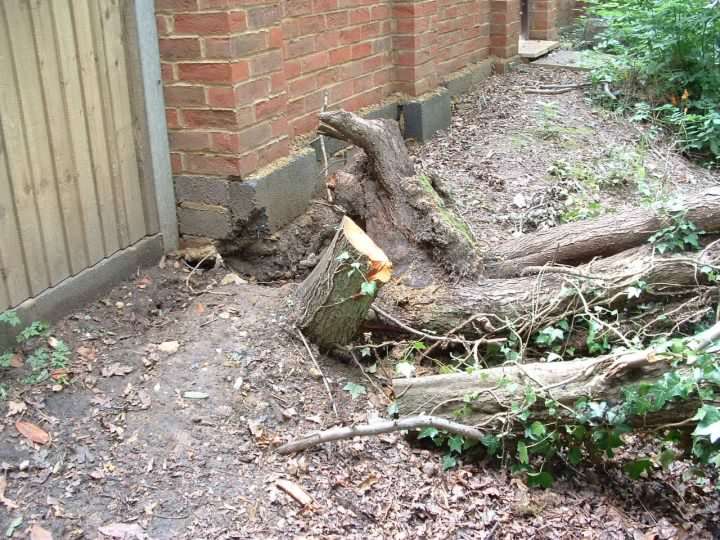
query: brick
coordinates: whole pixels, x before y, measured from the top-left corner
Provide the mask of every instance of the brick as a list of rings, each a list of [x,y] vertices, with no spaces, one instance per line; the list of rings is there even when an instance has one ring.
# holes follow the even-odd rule
[[[288,155],[290,151],[289,139],[285,137],[279,140],[274,141],[263,147],[258,150],[259,165],[263,166]]]
[[[354,45],[352,48],[351,55],[353,60],[363,58],[369,56],[372,52],[372,45],[369,43],[362,43],[364,44]]]
[[[269,52],[258,55],[254,57],[250,60],[250,67],[253,77],[279,70],[283,68],[283,59],[281,51],[277,50],[274,50]]]
[[[267,97],[270,91],[269,84],[269,79],[265,78],[254,80],[235,86],[233,93],[236,107],[250,104]]]
[[[268,32],[256,32],[254,33],[246,33],[233,37],[231,41],[232,45],[232,53],[234,57],[246,57],[258,52],[266,50],[268,47]]]
[[[239,133],[240,139],[242,141],[252,142],[252,147],[257,147],[272,139],[272,129],[270,123],[266,122],[262,123],[257,123]]]
[[[301,74],[301,70],[300,61],[294,61],[288,62],[287,60],[284,64],[284,72],[287,80],[291,80],[297,77]]]
[[[231,110],[183,110],[182,113],[183,124],[187,127],[194,128],[223,128],[230,129],[237,128],[238,123],[235,111]]]
[[[155,11],[158,12],[174,12],[172,13],[191,11],[196,11],[198,8],[197,0],[155,0]]]
[[[156,15],[156,25],[158,32],[159,36],[163,36],[168,35],[171,31],[171,18],[167,16],[160,15]]]
[[[232,82],[233,78],[232,64],[226,62],[220,63],[182,63],[178,64],[179,79],[186,81],[209,82]]]
[[[210,142],[210,137],[208,133],[185,131],[171,131],[169,134],[170,151],[176,151],[180,150],[185,151],[190,151],[207,150]]]
[[[232,42],[231,38],[227,37],[215,37],[213,38],[207,38],[202,40],[203,44],[204,56],[207,59],[230,59],[233,57]]]
[[[336,65],[344,63],[352,59],[352,46],[347,46],[336,49],[329,51],[329,61],[331,65]]]
[[[350,11],[350,24],[355,25],[369,22],[371,19],[371,13],[369,8],[358,8]]]
[[[180,174],[183,170],[183,165],[182,154],[178,153],[171,153],[170,156],[171,165],[171,169],[174,174]]]
[[[325,51],[337,47],[339,44],[339,31],[327,31],[321,33],[316,36],[316,49],[319,51]]]
[[[179,34],[193,34],[200,35],[223,34],[231,32],[231,25],[230,18],[227,13],[220,12],[214,13],[175,14],[174,18],[174,31]]]
[[[270,92],[274,94],[283,91],[287,88],[287,80],[284,71],[280,71],[275,73],[271,74],[270,81]]]
[[[291,96],[295,97],[307,94],[317,88],[317,75],[310,75],[310,76],[299,78],[290,82],[288,86],[288,90]]]
[[[247,19],[248,27],[254,29],[264,28],[278,24],[280,22],[282,14],[279,6],[266,6],[249,9],[247,11]]]
[[[232,87],[211,87],[207,89],[207,102],[210,107],[217,108],[225,108],[230,109],[235,107],[235,93]]]
[[[185,154],[184,159],[185,170],[189,173],[199,174],[222,175],[234,175],[239,173],[238,168],[238,161],[236,157],[230,156],[222,156],[207,154]]]
[[[338,0],[313,0],[312,9],[315,12],[322,12],[331,11],[337,9],[338,5]]]
[[[301,70],[303,74],[308,73],[322,69],[328,66],[329,57],[327,52],[319,52],[302,58],[300,62],[301,66]]]
[[[285,58],[290,59],[310,54],[315,51],[315,36],[306,36],[306,37],[291,41],[287,43]]]
[[[211,138],[210,147],[215,151],[219,153],[235,154],[240,152],[242,149],[239,135],[236,133],[212,133]]]
[[[284,94],[259,102],[255,104],[255,117],[257,122],[279,115],[285,110],[287,103],[287,98],[285,94]]]
[[[174,129],[180,127],[178,111],[172,108],[168,108],[166,111],[166,121],[168,129]]]
[[[326,15],[326,27],[329,29],[333,29],[345,27],[349,24],[349,15],[347,11],[342,11],[338,12],[332,13]]]
[[[286,17],[294,17],[308,13],[312,12],[313,10],[312,0],[287,0],[286,9]]]
[[[205,105],[205,93],[203,88],[198,86],[166,86],[164,90],[165,102],[167,106],[200,106]]]
[[[284,35],[282,29],[278,27],[270,28],[268,43],[270,48],[281,48],[283,45]]]
[[[164,60],[196,59],[200,57],[200,41],[196,38],[164,38],[159,40],[160,57]]]
[[[175,80],[174,69],[173,64],[163,62],[161,65],[161,76],[164,82],[171,82]]]
[[[289,125],[288,121],[287,116],[283,115],[275,119],[271,122],[271,129],[272,137],[275,138],[288,135],[289,129]]]
[[[298,22],[300,35],[305,35],[314,34],[326,30],[325,15],[311,15],[300,18]]]
[[[313,131],[317,129],[318,122],[317,113],[314,112],[308,115],[301,117],[290,122],[291,129],[293,136],[296,136]]]

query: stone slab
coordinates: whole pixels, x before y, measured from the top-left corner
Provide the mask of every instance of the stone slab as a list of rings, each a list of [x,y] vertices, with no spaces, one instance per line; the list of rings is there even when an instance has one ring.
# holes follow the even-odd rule
[[[404,121],[404,136],[420,142],[425,142],[431,139],[436,132],[448,128],[451,124],[451,99],[450,94],[445,88],[424,97],[409,101],[402,105],[402,113]]]
[[[560,50],[551,53],[543,58],[530,62],[529,65],[533,67],[539,67],[570,70],[577,71],[589,71],[594,63],[601,62],[604,55],[596,52]]]
[[[535,59],[543,56],[558,48],[561,44],[557,41],[539,40],[523,40],[521,39],[519,43],[519,56],[526,59]]]

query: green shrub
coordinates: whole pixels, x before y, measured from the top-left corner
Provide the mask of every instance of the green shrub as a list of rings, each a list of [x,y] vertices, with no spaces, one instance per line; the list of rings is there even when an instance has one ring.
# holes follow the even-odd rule
[[[621,90],[619,105],[635,108],[635,120],[653,120],[675,132],[682,151],[701,154],[716,160],[720,159],[720,0],[589,0],[589,15],[603,17],[609,24],[599,48],[612,55],[610,60],[594,68],[593,76],[596,82],[609,83]]]

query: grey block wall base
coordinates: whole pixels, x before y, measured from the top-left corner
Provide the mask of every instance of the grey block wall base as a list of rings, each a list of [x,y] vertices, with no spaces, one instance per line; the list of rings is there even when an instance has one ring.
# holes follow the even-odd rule
[[[420,142],[425,142],[431,139],[436,132],[447,128],[451,125],[451,99],[448,91],[444,89],[425,97],[406,102],[402,107],[405,129],[404,136]]]
[[[447,80],[443,84],[448,91],[451,97],[455,97],[468,92],[472,90],[476,84],[490,76],[492,74],[493,66],[492,60],[488,59],[469,66],[464,69],[458,74]]]
[[[51,323],[95,300],[115,285],[128,278],[140,267],[150,266],[157,263],[164,253],[162,237],[160,234],[142,239],[132,246],[118,252],[74,276],[67,278],[55,286],[24,302],[14,309],[25,324],[35,321],[45,321]],[[15,344],[14,336],[5,325],[0,325],[0,351]]]

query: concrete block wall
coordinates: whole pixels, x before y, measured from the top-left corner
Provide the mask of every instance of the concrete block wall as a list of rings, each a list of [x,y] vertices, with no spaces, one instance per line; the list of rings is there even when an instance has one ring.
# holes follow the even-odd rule
[[[314,132],[325,98],[329,107],[356,110],[381,103],[392,95],[397,102],[432,93],[466,67],[493,61],[501,67],[516,56],[520,25],[520,0],[155,0],[173,170],[175,174],[181,233],[218,238],[229,237],[259,212],[245,201],[235,201],[234,196],[264,201],[267,197],[255,197],[252,185],[267,194],[262,168],[289,156],[293,139]],[[557,0],[531,0],[536,18],[535,35],[552,36]],[[309,183],[299,192],[310,196],[322,187],[320,179],[297,179]],[[269,215],[261,221],[276,224],[296,216],[286,215],[280,219]],[[249,185],[239,190],[232,184],[245,181]],[[303,211],[301,200],[297,200],[297,215]]]

